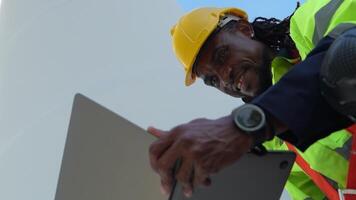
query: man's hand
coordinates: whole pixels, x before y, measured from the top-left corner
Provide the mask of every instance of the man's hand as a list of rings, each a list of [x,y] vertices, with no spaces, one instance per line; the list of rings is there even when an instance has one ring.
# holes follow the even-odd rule
[[[194,120],[186,124],[180,125],[169,131],[164,131],[151,127],[148,128],[148,132],[160,138],[150,146],[150,162],[153,170],[160,175],[163,192],[168,195],[171,191],[174,180],[175,179],[181,183],[183,187],[183,191],[186,196],[191,196],[194,188],[200,185],[209,185],[210,181],[209,176],[219,171],[223,168],[233,163],[237,160],[245,153],[250,150],[253,144],[252,137],[244,134],[236,127],[231,116],[229,115],[216,120],[200,119]],[[181,161],[180,167],[174,175],[174,171],[175,164],[177,160]]]

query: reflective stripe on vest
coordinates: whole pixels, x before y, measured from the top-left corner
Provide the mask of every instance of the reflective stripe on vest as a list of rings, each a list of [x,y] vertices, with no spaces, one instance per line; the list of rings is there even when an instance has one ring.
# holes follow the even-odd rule
[[[348,30],[356,26],[356,24],[348,23],[343,23],[341,24],[340,24],[331,31],[328,35],[329,36],[335,39],[343,33]]]
[[[333,150],[336,152],[340,155],[346,160],[349,160],[351,148],[352,146],[352,137],[351,137],[346,141],[348,142],[345,142],[343,146],[335,149]]]
[[[324,37],[325,32],[326,32],[329,25],[332,17],[339,7],[342,4],[343,0],[331,0],[331,1],[318,11],[315,16],[315,25],[313,39],[313,43],[315,47],[319,41]]]
[[[323,7],[316,13],[315,18],[315,25],[313,37],[313,43],[315,47],[319,41],[323,38],[330,24],[332,18],[335,13],[340,6],[344,1],[342,0],[331,0],[330,2]],[[340,35],[347,30],[353,27],[355,27],[355,24],[351,23],[343,23],[338,25],[327,35],[333,38],[337,38]]]

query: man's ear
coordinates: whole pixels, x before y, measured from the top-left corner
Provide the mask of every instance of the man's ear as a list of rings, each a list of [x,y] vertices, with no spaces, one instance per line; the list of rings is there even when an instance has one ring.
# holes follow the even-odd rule
[[[238,31],[242,32],[245,35],[250,38],[253,38],[254,36],[254,30],[251,24],[246,20],[241,20],[237,23],[237,27]]]

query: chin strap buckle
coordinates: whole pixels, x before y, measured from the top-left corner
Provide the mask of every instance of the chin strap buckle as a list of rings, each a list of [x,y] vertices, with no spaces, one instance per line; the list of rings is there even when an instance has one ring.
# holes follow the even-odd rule
[[[356,189],[339,189],[338,191],[339,195],[339,199],[341,200],[345,200],[345,195],[355,195],[355,197],[352,197],[356,199]]]

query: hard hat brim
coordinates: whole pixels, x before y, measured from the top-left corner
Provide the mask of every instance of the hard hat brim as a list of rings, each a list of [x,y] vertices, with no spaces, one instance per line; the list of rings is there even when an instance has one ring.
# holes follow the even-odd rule
[[[188,72],[186,72],[185,82],[185,86],[189,86],[191,85],[195,82],[196,78],[195,74],[192,73],[192,66]]]

